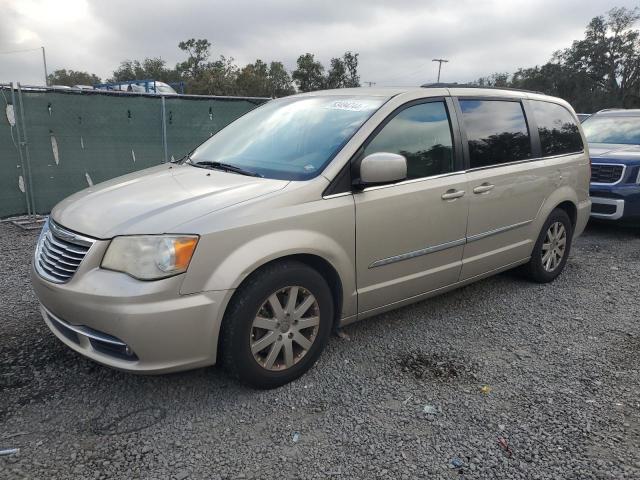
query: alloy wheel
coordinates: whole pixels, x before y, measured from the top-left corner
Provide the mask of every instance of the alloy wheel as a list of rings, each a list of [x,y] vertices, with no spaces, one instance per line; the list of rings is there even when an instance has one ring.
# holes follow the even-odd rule
[[[553,272],[561,263],[566,251],[567,233],[565,226],[560,222],[555,222],[549,226],[542,247],[542,264],[544,269],[548,272]]]
[[[257,363],[267,370],[280,371],[290,368],[299,362],[311,348],[317,336],[320,323],[320,314],[318,302],[312,293],[300,286],[289,286],[272,293],[263,303],[257,313],[251,326],[250,341],[251,351]]]

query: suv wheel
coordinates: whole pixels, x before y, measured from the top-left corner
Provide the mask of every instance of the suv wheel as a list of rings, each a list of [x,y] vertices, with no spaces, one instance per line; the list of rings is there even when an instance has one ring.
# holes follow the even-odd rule
[[[274,388],[290,382],[310,369],[318,358],[328,339],[333,322],[333,303],[332,296],[324,278],[315,270],[297,261],[287,261],[265,267],[250,278],[236,294],[225,316],[222,328],[222,359],[226,370],[245,383],[258,388]]]
[[[554,209],[550,215],[544,225],[535,244],[530,261],[525,267],[525,271],[530,279],[540,283],[547,283],[553,281],[563,270],[570,252],[573,231],[572,224],[566,212],[561,209]]]

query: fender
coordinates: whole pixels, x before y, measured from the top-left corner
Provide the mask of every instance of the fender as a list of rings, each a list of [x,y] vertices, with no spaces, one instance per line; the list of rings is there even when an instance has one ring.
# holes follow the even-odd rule
[[[186,277],[181,289],[182,295],[202,291],[225,290],[236,289],[253,272],[262,266],[274,260],[300,254],[314,255],[327,261],[335,270],[341,279],[343,290],[343,316],[355,315],[356,311],[356,303],[357,299],[354,261],[355,256],[353,251],[349,252],[333,238],[321,232],[312,230],[288,229],[289,230],[273,231],[251,239],[236,243],[234,248],[221,256],[219,262],[213,262],[216,266],[206,274],[202,270],[196,268],[194,272]],[[229,236],[229,230],[224,235]],[[243,235],[233,235],[241,238]],[[349,245],[354,248],[352,241]]]

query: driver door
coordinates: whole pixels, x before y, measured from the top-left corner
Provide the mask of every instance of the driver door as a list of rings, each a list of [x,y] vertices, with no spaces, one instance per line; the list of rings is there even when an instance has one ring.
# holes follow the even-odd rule
[[[368,187],[354,196],[356,209],[356,252],[358,295],[358,312],[363,313],[456,283],[460,277],[468,214],[468,190],[458,143],[457,128],[453,129],[446,99],[431,99],[408,104],[395,112],[365,144],[362,157],[377,152],[401,153],[407,160],[407,179],[398,183]]]

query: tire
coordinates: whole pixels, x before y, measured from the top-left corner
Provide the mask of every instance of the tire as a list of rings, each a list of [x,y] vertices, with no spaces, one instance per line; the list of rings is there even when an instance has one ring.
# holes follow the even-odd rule
[[[311,368],[319,357],[330,336],[334,317],[334,303],[330,289],[321,274],[301,262],[291,260],[268,265],[250,276],[233,297],[224,317],[221,332],[221,360],[227,373],[252,387],[266,389],[279,387],[294,380]]]
[[[573,225],[567,213],[563,210],[557,208],[552,211],[544,224],[533,249],[530,261],[523,268],[525,275],[531,280],[540,283],[547,283],[551,282],[560,275],[564,268],[570,253],[573,233]],[[561,258],[557,258],[560,253],[553,253],[558,252],[563,240],[553,241],[554,229],[557,225],[557,232],[561,232],[564,228],[564,247]],[[553,252],[547,256],[549,249]],[[551,255],[555,258],[550,259]]]

